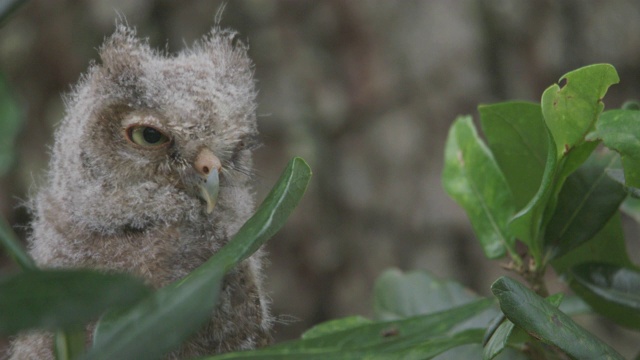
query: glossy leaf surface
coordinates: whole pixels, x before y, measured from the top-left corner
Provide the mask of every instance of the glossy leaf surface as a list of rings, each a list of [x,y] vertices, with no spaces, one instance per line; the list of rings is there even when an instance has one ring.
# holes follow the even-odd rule
[[[570,317],[518,282],[507,277],[501,277],[491,286],[491,290],[498,299],[502,310],[509,320],[535,338],[559,348],[574,358],[583,359],[591,358],[604,359],[623,359],[619,353],[573,321]]]
[[[614,165],[616,159],[612,156],[594,156],[589,162],[568,177],[559,195],[555,211],[547,227],[545,235],[545,246],[553,257],[558,257],[576,248],[596,235],[616,212],[627,194],[622,185],[610,178],[606,172]]]
[[[547,158],[548,135],[542,114],[540,105],[526,102],[508,102],[496,104],[479,106],[480,118],[483,131],[487,139],[487,143],[506,179],[513,194],[516,209],[521,209],[531,200],[538,190],[544,171]]]
[[[507,248],[512,248],[515,240],[507,229],[508,221],[514,212],[514,205],[512,196],[507,182],[489,150],[479,137],[470,117],[459,117],[455,122],[450,130],[445,148],[445,165],[442,178],[444,187],[447,192],[458,204],[464,208],[487,257],[492,258],[498,258],[504,255]]]

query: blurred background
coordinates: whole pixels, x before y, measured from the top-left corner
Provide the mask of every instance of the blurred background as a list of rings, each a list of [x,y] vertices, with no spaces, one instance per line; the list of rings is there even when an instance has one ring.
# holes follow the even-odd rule
[[[370,1],[236,0],[227,2],[221,25],[238,30],[240,39],[249,43],[259,89],[259,126],[264,144],[255,154],[257,200],[261,201],[291,156],[304,156],[314,171],[313,181],[302,203],[283,230],[266,245],[271,262],[267,269],[267,286],[272,297],[274,313],[280,317],[276,336],[279,341],[298,337],[303,330],[321,321],[352,314],[370,315],[372,288],[377,275],[391,266],[406,270],[423,269],[445,278],[453,278],[480,294],[490,295],[489,286],[503,272],[498,263],[485,260],[463,211],[446,196],[440,183],[444,142],[448,128],[458,114],[476,114],[476,105],[512,99],[538,101],[543,91],[568,71],[587,64],[607,62],[617,67],[622,83],[611,88],[605,100],[607,108],[619,107],[625,100],[640,98],[640,2],[633,0],[592,1],[574,0],[496,0]],[[14,150],[13,160],[0,179],[0,211],[24,238],[30,215],[20,205],[36,187],[47,164],[53,131],[64,112],[62,96],[97,57],[97,48],[113,30],[116,17],[123,16],[155,47],[177,52],[210,30],[222,1],[200,0],[31,0],[12,14],[0,26],[0,75],[9,86],[23,119],[13,143],[5,136],[1,147]],[[638,335],[594,317],[580,320],[628,357],[638,352]],[[627,235],[637,250],[637,224],[627,221]],[[16,269],[4,256],[0,261],[0,272],[7,273]],[[0,130],[8,134],[12,127],[0,121]]]

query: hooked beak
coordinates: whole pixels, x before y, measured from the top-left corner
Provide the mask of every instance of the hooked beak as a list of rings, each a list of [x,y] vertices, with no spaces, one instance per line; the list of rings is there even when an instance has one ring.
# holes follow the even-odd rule
[[[221,161],[214,155],[212,151],[204,147],[197,156],[194,165],[196,171],[201,175],[203,182],[199,183],[198,186],[201,198],[206,202],[206,211],[208,214],[212,212],[217,202],[219,191],[219,174],[221,167]]]

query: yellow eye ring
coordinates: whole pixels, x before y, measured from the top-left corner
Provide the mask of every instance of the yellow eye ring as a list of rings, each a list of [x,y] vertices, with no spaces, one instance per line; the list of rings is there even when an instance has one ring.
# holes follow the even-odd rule
[[[132,125],[126,129],[126,135],[129,141],[137,145],[148,148],[153,147],[157,147],[165,145],[170,142],[170,138],[159,130],[153,127],[145,125]]]

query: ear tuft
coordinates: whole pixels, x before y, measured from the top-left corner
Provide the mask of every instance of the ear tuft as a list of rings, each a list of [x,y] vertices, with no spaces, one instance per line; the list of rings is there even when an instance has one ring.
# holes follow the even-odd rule
[[[105,41],[98,51],[103,64],[103,68],[107,71],[107,75],[111,77],[120,78],[124,75],[127,77],[134,76],[139,73],[141,64],[148,60],[151,55],[151,51],[148,44],[147,39],[142,40],[136,37],[136,30],[123,23],[117,23],[115,32],[109,37]]]

